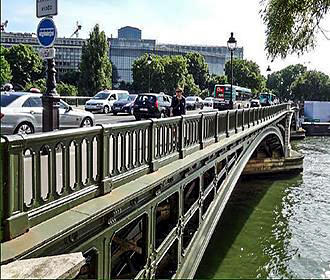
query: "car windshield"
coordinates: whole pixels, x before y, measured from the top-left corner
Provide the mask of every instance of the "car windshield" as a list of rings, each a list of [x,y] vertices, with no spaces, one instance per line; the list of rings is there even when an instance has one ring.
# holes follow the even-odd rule
[[[8,94],[4,93],[3,95],[1,92],[1,99],[0,103],[1,107],[5,107],[7,106],[19,97],[19,95],[12,94]]]
[[[191,97],[188,97],[187,96],[186,101],[196,101],[196,97],[189,96]]]
[[[135,101],[135,100],[137,96],[138,95],[129,95],[128,98],[129,101]]]
[[[104,92],[100,92],[96,94],[92,99],[104,100],[108,98],[109,97],[109,93]]]

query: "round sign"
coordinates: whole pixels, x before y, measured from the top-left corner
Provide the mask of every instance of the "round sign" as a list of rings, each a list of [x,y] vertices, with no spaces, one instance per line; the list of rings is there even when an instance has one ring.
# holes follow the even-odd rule
[[[53,44],[57,36],[57,32],[56,27],[54,21],[50,18],[43,18],[40,22],[37,29],[37,38],[39,42],[40,45],[44,47],[51,47]]]

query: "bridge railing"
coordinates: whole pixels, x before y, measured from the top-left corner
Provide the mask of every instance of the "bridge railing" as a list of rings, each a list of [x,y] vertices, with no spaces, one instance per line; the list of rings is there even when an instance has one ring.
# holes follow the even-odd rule
[[[90,128],[83,128],[29,135],[18,135],[4,136],[1,140],[1,180],[2,184],[1,195],[2,225],[5,235],[5,239],[11,239],[23,233],[33,226],[86,201],[109,192],[114,188],[142,175],[152,172],[169,163],[213,143],[253,126],[290,109],[285,103],[277,106],[217,112],[210,112],[199,114],[155,120],[156,119],[121,124],[97,126]]]

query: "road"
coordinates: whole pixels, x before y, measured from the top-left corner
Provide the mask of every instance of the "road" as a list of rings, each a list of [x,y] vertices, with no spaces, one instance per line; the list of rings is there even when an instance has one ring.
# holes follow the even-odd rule
[[[94,114],[95,120],[96,120],[96,124],[111,124],[125,122],[129,122],[136,121],[134,117],[135,116],[133,116],[126,114],[119,114],[116,116],[115,116],[111,113],[107,114]],[[187,111],[187,114],[195,114],[201,112],[216,111],[211,107],[204,107],[203,110],[198,109],[196,110],[191,110]]]

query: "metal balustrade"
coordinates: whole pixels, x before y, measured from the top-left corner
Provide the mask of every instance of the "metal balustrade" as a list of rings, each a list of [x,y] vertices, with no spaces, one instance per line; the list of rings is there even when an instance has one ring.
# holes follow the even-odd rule
[[[1,174],[3,183],[1,201],[2,218],[5,228],[5,239],[11,239],[25,232],[30,227],[35,225],[86,201],[109,192],[114,188],[118,187],[133,179],[156,170],[165,165],[217,141],[254,126],[290,109],[285,103],[277,106],[217,112],[208,112],[200,114],[162,119],[155,119],[129,123],[97,126],[90,128],[83,128],[29,135],[11,135],[2,137],[0,150],[2,159]]]

